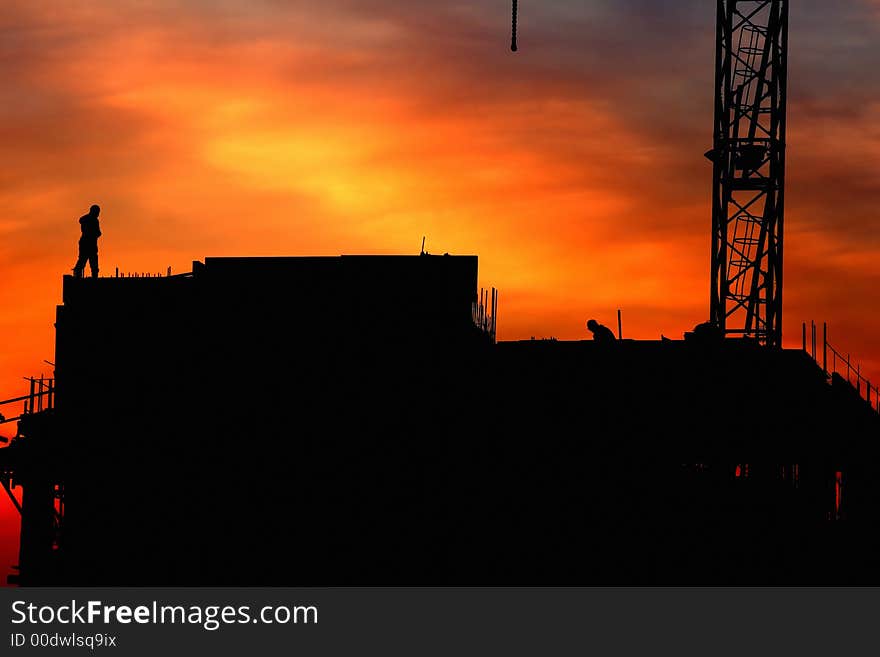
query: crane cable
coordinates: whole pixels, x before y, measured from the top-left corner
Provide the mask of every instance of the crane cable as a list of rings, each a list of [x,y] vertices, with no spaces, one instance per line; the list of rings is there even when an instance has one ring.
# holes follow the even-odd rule
[[[517,50],[517,0],[512,0],[512,20],[511,43],[511,51],[516,52]]]

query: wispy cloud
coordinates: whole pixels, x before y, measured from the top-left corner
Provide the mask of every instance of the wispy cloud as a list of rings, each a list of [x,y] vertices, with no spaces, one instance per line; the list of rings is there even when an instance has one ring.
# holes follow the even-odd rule
[[[31,288],[26,311],[7,314],[4,336],[16,349],[1,362],[0,389],[13,387],[51,351],[51,332],[38,332],[58,298],[58,275],[72,265],[77,216],[96,200],[105,206],[104,267],[138,270],[186,269],[190,260],[211,254],[414,252],[425,233],[433,250],[481,254],[481,272],[504,292],[503,338],[536,334],[581,337],[586,315],[606,316],[624,307],[631,336],[675,335],[706,318],[710,167],[701,156],[711,141],[714,5],[701,0],[621,0],[520,2],[520,53],[508,52],[509,2],[363,0],[198,2],[114,0],[71,3],[11,0],[0,9],[0,186],[4,308],[20,308],[21,287]],[[799,318],[817,314],[848,328],[852,350],[879,355],[880,314],[866,300],[880,277],[875,205],[880,167],[877,3],[804,0],[792,5],[786,307],[790,340],[798,341]]]

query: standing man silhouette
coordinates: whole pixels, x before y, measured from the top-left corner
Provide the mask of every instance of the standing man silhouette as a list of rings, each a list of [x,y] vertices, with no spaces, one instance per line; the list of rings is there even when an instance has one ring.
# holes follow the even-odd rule
[[[101,234],[98,218],[100,211],[99,205],[92,205],[88,214],[82,216],[79,220],[82,235],[79,240],[79,256],[73,271],[75,278],[83,278],[85,265],[87,260],[90,266],[92,278],[98,278],[98,248],[97,241]]]

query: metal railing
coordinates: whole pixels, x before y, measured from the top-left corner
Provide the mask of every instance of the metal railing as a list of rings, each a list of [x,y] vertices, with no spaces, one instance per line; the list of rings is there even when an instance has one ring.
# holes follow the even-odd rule
[[[809,354],[822,368],[825,375],[829,380],[836,374],[847,381],[859,395],[864,398],[875,411],[880,415],[880,389],[862,374],[860,362],[853,363],[849,353],[845,354],[832,346],[828,339],[828,331],[827,322],[822,324],[822,343],[818,345],[818,326],[815,321],[811,321],[809,340],[806,321],[802,326],[802,334],[803,350]],[[821,354],[817,349],[821,345]]]
[[[494,287],[488,290],[480,288],[480,302],[474,301],[472,304],[472,320],[474,324],[490,337],[493,342],[496,340],[498,296],[498,290]]]
[[[165,273],[160,271],[155,273],[151,272],[124,272],[120,273],[119,267],[115,267],[115,278],[166,278],[173,277],[172,273],[172,269],[169,265]]]
[[[172,267],[168,266],[165,272],[159,271],[154,272],[150,271],[130,272],[120,271],[120,268],[117,266],[112,274],[100,274],[99,278],[103,279],[112,278],[172,278],[191,277],[193,273],[187,272],[180,274],[172,274]],[[81,279],[89,279],[92,277],[85,274],[82,276],[74,276],[74,278]]]
[[[10,423],[19,420],[24,416],[54,408],[55,398],[55,378],[47,378],[42,376],[38,378],[25,376],[25,380],[30,382],[30,389],[28,394],[22,396],[0,401],[0,406],[16,403],[23,402],[24,406],[20,415],[13,417],[7,418],[0,414],[0,424]]]

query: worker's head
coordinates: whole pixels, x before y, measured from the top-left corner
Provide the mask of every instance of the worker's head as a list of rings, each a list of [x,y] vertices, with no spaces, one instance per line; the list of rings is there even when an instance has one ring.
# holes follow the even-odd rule
[[[595,332],[599,325],[597,321],[594,319],[590,319],[587,323],[587,327],[589,331]]]
[[[89,214],[96,217],[99,215],[100,211],[100,207],[97,205],[92,205],[90,208]]]

